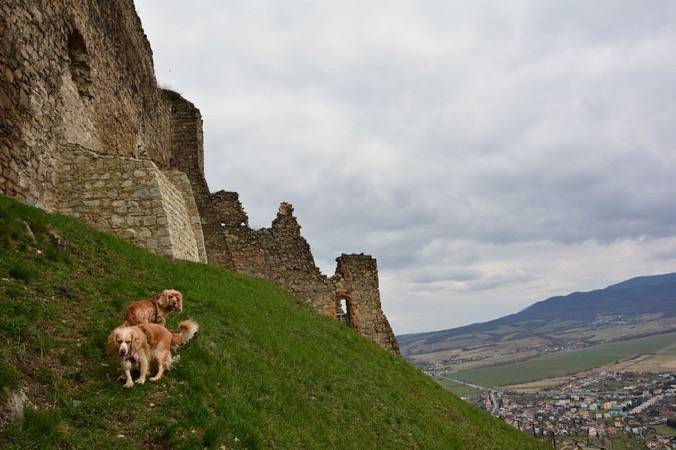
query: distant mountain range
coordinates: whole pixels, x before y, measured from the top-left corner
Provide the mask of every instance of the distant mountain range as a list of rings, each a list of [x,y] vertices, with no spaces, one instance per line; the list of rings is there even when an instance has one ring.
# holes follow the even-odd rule
[[[525,347],[549,346],[556,347],[588,344],[662,332],[676,328],[676,272],[662,275],[636,277],[605,288],[587,292],[575,292],[565,296],[557,296],[536,303],[519,312],[490,321],[446,330],[397,336],[403,355],[440,354],[461,348],[465,350],[489,346],[499,347],[508,341]]]

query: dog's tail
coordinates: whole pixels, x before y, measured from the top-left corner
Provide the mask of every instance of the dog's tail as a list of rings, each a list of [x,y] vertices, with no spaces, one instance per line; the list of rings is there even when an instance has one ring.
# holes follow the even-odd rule
[[[179,326],[180,330],[178,333],[172,333],[172,341],[171,343],[172,347],[177,347],[185,344],[189,342],[195,336],[198,331],[199,327],[197,323],[191,320],[187,320],[182,322],[181,322]]]

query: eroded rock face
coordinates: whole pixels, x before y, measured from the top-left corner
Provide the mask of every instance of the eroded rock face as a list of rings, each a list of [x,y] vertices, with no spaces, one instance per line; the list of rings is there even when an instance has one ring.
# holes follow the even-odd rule
[[[210,192],[204,176],[202,120],[198,108],[177,93],[157,88],[150,47],[131,1],[6,0],[0,6],[0,192],[48,210],[68,213],[165,256],[211,263],[277,282],[327,315],[336,316],[383,347],[396,352],[399,348],[381,308],[376,260],[367,255],[340,255],[335,275],[329,278],[319,272],[291,205],[283,202],[271,227],[253,231],[248,225],[248,218],[235,192]]]

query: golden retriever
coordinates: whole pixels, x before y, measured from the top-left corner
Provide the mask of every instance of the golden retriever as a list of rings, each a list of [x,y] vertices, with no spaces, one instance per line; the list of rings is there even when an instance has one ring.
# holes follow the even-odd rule
[[[172,361],[171,350],[188,342],[194,337],[199,328],[196,322],[188,320],[180,323],[180,330],[177,334],[171,332],[161,325],[149,323],[143,323],[136,326],[128,326],[122,325],[116,328],[111,332],[107,344],[109,351],[118,355],[121,359],[121,368],[125,382],[124,387],[129,388],[133,387],[134,383],[131,376],[131,369],[139,367],[140,375],[135,382],[139,384],[145,383],[150,364],[156,361],[158,369],[156,374],[150,380],[155,381],[160,379],[171,367]]]
[[[183,304],[183,297],[180,291],[171,289],[167,289],[154,297],[150,300],[141,300],[133,303],[127,308],[124,325],[131,326],[143,323],[155,323],[165,325],[168,314],[173,311],[182,312]]]

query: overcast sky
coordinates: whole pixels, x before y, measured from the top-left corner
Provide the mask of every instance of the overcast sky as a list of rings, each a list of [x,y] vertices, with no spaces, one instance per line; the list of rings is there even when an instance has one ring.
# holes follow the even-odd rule
[[[182,93],[199,107],[204,118],[206,176],[212,190],[237,190],[254,227],[269,226],[281,201],[291,201],[320,269],[332,275],[337,254],[363,251],[378,258],[383,308],[397,334],[447,328],[496,318],[553,295],[597,288],[634,276],[676,271],[676,3],[672,0],[516,1],[392,0],[353,1],[249,0],[136,0],[137,8],[153,49],[158,82]]]

